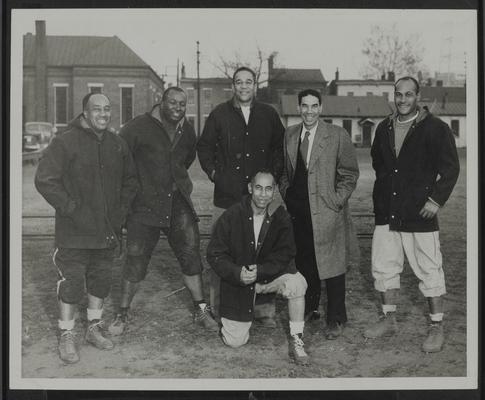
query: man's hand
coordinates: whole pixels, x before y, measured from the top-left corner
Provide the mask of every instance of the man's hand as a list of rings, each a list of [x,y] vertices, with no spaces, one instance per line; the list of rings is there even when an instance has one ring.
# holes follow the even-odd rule
[[[257,267],[254,263],[253,265],[245,266],[242,267],[240,276],[241,282],[245,285],[249,285],[255,282],[257,277]]]
[[[425,219],[430,219],[434,217],[438,212],[440,207],[436,204],[430,200],[427,200],[427,201],[423,207],[420,211],[419,215]]]

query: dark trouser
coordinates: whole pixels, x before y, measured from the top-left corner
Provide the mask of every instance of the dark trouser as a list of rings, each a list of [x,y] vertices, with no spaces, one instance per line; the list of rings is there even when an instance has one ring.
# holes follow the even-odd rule
[[[200,255],[200,238],[198,224],[192,211],[187,203],[178,192],[175,192],[173,201],[170,227],[165,227],[161,228],[154,226],[149,226],[130,218],[127,223],[127,256],[123,272],[123,278],[133,283],[141,282],[145,277],[147,273],[147,268],[155,247],[158,242],[161,230],[167,236],[169,244],[178,260],[183,274],[188,276],[199,275],[202,271],[202,263]]]
[[[306,279],[308,286],[305,297],[305,313],[318,310],[320,301],[321,291],[321,282],[318,271],[314,245],[311,214],[308,206],[295,208],[299,212],[293,212],[292,217],[297,253],[295,260],[297,268]],[[332,322],[346,323],[347,319],[345,303],[345,274],[342,274],[325,280],[327,295],[327,304],[326,319],[327,323]]]

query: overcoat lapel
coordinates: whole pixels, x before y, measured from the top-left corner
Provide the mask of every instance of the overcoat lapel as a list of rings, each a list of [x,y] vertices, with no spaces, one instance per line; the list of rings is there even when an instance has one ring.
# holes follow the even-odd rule
[[[329,135],[326,125],[323,121],[319,120],[318,126],[315,135],[313,142],[310,158],[308,170],[311,171],[316,162],[323,152],[325,148],[328,144],[328,140],[326,140]]]
[[[301,131],[302,123],[299,124],[294,126],[290,132],[288,136],[287,151],[289,158],[290,163],[294,172],[296,168],[299,138]]]

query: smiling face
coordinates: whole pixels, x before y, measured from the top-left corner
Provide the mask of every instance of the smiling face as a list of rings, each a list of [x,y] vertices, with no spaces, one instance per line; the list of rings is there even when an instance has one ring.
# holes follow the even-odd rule
[[[100,94],[95,94],[90,97],[83,114],[88,124],[94,131],[99,132],[106,130],[108,126],[111,119],[111,111],[110,102],[108,98],[104,95]]]
[[[414,115],[416,111],[417,107],[417,103],[419,99],[419,95],[417,92],[417,88],[412,80],[402,80],[398,82],[395,88],[394,96],[394,100],[398,114],[403,118]]]
[[[274,197],[275,187],[275,183],[273,175],[265,172],[261,172],[256,174],[252,181],[248,185],[248,190],[251,195],[252,202],[252,206],[258,210],[265,210],[267,206],[271,203]]]
[[[303,96],[300,103],[298,109],[303,121],[303,123],[306,129],[310,129],[314,127],[317,123],[320,115],[322,111],[322,106],[318,98],[312,95]]]
[[[243,105],[247,105],[250,104],[254,96],[255,90],[255,81],[253,76],[251,72],[244,70],[237,72],[234,78],[233,85],[233,91],[236,98],[239,103]]]
[[[171,90],[166,94],[166,98],[162,101],[161,106],[161,111],[164,118],[168,121],[175,123],[179,122],[185,116],[186,110],[186,105],[187,99],[186,94],[182,91],[175,90]]]

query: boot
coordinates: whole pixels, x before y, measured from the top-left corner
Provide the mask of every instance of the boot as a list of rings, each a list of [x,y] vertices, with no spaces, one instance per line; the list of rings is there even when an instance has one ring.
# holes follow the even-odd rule
[[[429,328],[428,332],[428,336],[424,342],[422,346],[422,350],[427,353],[431,353],[440,352],[442,349],[444,341],[444,336],[442,322],[431,322]]]
[[[111,350],[114,346],[111,340],[108,339],[103,336],[101,328],[102,322],[101,320],[94,320],[89,323],[87,330],[85,338],[87,342],[93,345],[97,348],[101,350]]]
[[[378,322],[366,329],[364,333],[364,337],[367,338],[373,339],[388,335],[394,334],[397,330],[397,324],[395,316],[395,312],[390,312],[381,315]]]
[[[75,363],[79,361],[79,357],[76,346],[74,336],[75,336],[72,330],[62,330],[59,340],[59,344],[58,348],[61,360],[65,362],[70,364]]]

